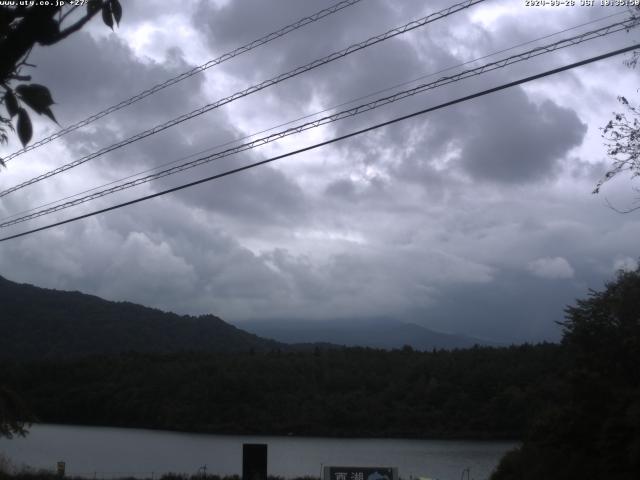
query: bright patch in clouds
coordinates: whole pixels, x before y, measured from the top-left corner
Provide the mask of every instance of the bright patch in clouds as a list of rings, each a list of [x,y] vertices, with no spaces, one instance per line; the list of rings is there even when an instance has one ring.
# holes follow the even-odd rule
[[[540,258],[533,261],[528,264],[528,270],[533,274],[541,278],[554,279],[568,279],[574,277],[574,270],[567,260],[561,257],[546,257],[544,258]]]
[[[620,270],[625,271],[632,271],[638,268],[638,262],[636,259],[629,257],[622,257],[624,258],[619,258],[614,261],[613,267],[616,272]]]

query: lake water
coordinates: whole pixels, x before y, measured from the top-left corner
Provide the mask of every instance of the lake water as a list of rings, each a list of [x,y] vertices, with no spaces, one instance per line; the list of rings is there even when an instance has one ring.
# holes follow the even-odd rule
[[[386,439],[344,439],[297,437],[239,436],[181,433],[135,429],[49,425],[33,425],[28,437],[9,440],[0,438],[0,452],[9,458],[15,466],[26,465],[33,468],[55,469],[56,461],[65,461],[67,474],[107,479],[125,475],[141,477],[157,477],[163,473],[171,472],[195,474],[201,466],[207,465],[207,473],[225,475],[242,474],[242,443],[268,443],[268,474],[288,478],[307,475],[319,477],[322,465],[383,466],[398,467],[400,477],[407,480],[411,476],[424,476],[445,480],[459,480],[463,469],[470,468],[470,479],[486,479],[505,452],[516,445],[512,442],[461,441]]]

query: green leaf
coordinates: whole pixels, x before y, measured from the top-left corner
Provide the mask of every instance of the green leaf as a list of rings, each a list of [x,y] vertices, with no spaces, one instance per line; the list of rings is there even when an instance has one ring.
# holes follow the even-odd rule
[[[120,21],[122,16],[122,8],[120,3],[119,0],[111,0],[111,10],[113,14],[113,16],[118,26],[119,26]]]
[[[27,112],[24,108],[19,108],[18,112],[17,129],[18,135],[20,140],[24,148],[31,139],[33,133],[31,121]]]
[[[102,6],[102,18],[105,24],[111,28],[113,31],[113,21],[111,9],[111,4],[109,3],[104,3]]]
[[[17,100],[15,96],[11,90],[7,90],[4,96],[4,100],[6,109],[10,117],[11,118],[15,116],[18,112],[18,108],[19,108]]]
[[[37,84],[23,84],[16,87],[16,92],[26,104],[39,114],[46,113],[50,106],[54,104],[52,97],[47,87]]]

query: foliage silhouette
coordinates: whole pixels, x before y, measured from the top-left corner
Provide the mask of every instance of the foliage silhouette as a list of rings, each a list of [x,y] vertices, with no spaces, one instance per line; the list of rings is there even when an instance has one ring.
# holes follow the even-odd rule
[[[608,155],[612,161],[612,165],[595,187],[592,193],[598,194],[605,183],[624,172],[629,172],[632,179],[640,176],[640,111],[637,106],[630,102],[623,96],[619,96],[618,100],[626,112],[614,112],[613,117],[602,130],[602,135],[604,139]],[[640,51],[636,50],[630,60],[624,61],[629,68],[635,68],[640,58]],[[632,15],[636,17],[640,15],[640,6],[628,7]],[[640,208],[639,205],[623,210],[613,207],[619,213],[629,213]],[[639,188],[633,187],[636,192],[640,193]]]
[[[43,85],[30,83],[31,77],[22,73],[25,68],[35,67],[27,62],[30,52],[36,45],[47,46],[55,44],[81,29],[92,17],[101,12],[104,23],[111,28],[121,20],[122,10],[119,0],[88,0],[84,14],[80,6],[69,3],[57,6],[52,1],[50,5],[28,4],[31,2],[15,2],[17,5],[0,5],[0,50],[3,54],[0,58],[0,103],[4,104],[6,115],[0,114],[0,143],[6,143],[8,139],[7,131],[17,131],[17,135],[24,147],[31,141],[33,130],[29,112],[21,105],[25,105],[38,114],[43,114],[55,121],[51,106],[55,103],[47,87]],[[16,127],[10,122],[16,117]],[[0,165],[5,164],[0,157]],[[22,82],[15,86],[14,82]]]
[[[360,348],[317,348],[304,351],[280,350],[217,354],[198,352],[167,354],[124,354],[42,362],[0,361],[0,376],[21,392],[39,418],[45,422],[151,428],[219,433],[282,434],[340,436],[450,438],[520,438],[536,412],[549,406],[560,389],[557,373],[563,363],[563,350],[554,343],[500,348],[478,347],[464,350],[419,352],[406,349],[389,351]]]
[[[633,272],[619,272],[615,281],[608,283],[602,292],[591,291],[588,298],[577,301],[576,305],[566,308],[562,346],[569,360],[562,375],[564,386],[557,402],[541,412],[531,424],[522,447],[504,457],[492,479],[497,480],[513,479],[524,480],[539,478],[551,479],[582,478],[636,479],[640,477],[640,267]]]

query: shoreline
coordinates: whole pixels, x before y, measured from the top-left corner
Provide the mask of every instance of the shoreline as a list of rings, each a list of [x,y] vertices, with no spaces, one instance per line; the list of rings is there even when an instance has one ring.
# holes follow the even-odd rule
[[[164,427],[109,425],[62,422],[48,422],[34,422],[27,428],[27,432],[33,426],[77,427],[91,429],[97,428],[127,430],[138,430],[158,433],[162,432],[174,434],[202,435],[226,437],[256,437],[281,438],[343,440],[411,440],[422,441],[483,442],[523,442],[522,438],[514,436],[479,435],[475,436],[467,435],[434,435],[430,436],[410,435],[378,435],[371,433],[338,435],[303,433],[273,433],[237,431],[233,432],[219,432],[200,429],[201,430],[172,429]]]

